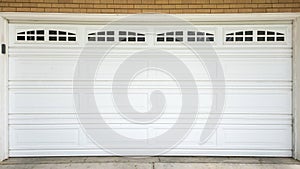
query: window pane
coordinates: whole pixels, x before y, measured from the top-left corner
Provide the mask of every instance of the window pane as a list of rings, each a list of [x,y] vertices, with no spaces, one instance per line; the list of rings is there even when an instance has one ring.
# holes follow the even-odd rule
[[[138,37],[137,40],[140,41],[145,41],[145,37]]]
[[[34,41],[35,39],[35,37],[33,36],[27,36],[27,41]]]
[[[245,35],[253,35],[253,31],[245,31]]]
[[[76,41],[76,37],[68,37],[68,41]]]
[[[17,40],[25,41],[23,40],[25,40],[25,36],[17,36]]]
[[[243,41],[243,37],[237,37],[236,36],[235,41]]]
[[[259,37],[258,36],[257,41],[265,41],[265,37]]]
[[[166,41],[174,41],[174,38],[172,37],[168,37],[167,36]]]
[[[59,41],[66,41],[66,37],[59,37]]]
[[[253,37],[245,37],[245,41],[253,41]]]
[[[157,41],[159,42],[163,42],[164,41],[164,37],[157,37]]]
[[[261,35],[265,35],[265,31],[258,31],[258,33],[256,34]]]
[[[284,37],[277,37],[277,41],[284,41]]]
[[[44,41],[44,37],[42,36],[37,36],[37,41]]]
[[[96,38],[94,37],[88,37],[88,41],[96,41]]]
[[[50,36],[49,39],[49,41],[57,41],[57,37],[53,36]]]

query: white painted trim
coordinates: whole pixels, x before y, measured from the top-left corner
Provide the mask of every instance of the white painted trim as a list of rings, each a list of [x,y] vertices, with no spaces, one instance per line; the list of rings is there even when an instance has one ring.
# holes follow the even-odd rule
[[[4,54],[0,53],[0,75],[1,73],[0,80],[0,161],[1,161],[8,158],[8,55],[6,51],[6,54]],[[0,18],[0,30],[4,30],[0,32],[0,44],[6,44],[6,50],[7,52],[8,36],[8,24],[7,20],[1,17]]]
[[[294,132],[293,130],[294,136],[294,158],[300,160],[300,110],[300,44],[300,17],[299,17],[294,20],[293,27],[293,109],[294,117],[293,125]]]
[[[51,23],[52,21],[65,23],[72,22],[80,23],[85,22],[107,23],[112,21],[117,20],[130,15],[135,15],[133,14],[90,14],[68,13],[39,13],[17,12],[0,12],[0,16],[4,17],[6,19],[10,22],[28,22],[32,23],[37,22],[46,22]],[[270,21],[291,21],[300,16],[300,13],[252,13],[250,14],[174,14],[172,15],[177,16],[185,20],[193,22],[248,22],[265,21],[263,22]],[[162,23],[165,23],[166,21],[162,19]]]
[[[294,158],[300,160],[300,134],[297,133],[300,131],[300,75],[300,27],[300,13],[254,13],[250,14],[180,14],[174,15],[181,17],[181,18],[194,23],[214,23],[219,24],[223,22],[237,22],[241,23],[246,22],[274,23],[283,22],[293,22],[293,34],[294,40],[293,46],[294,50],[293,59],[294,59],[293,66],[294,71],[293,78],[294,82],[293,89],[293,94],[294,132]],[[0,12],[0,22],[0,27],[6,27],[4,35],[0,37],[0,41],[7,43],[8,39],[7,38],[7,22],[12,23],[64,23],[108,23],[129,15],[125,14],[80,14],[44,13],[35,13],[13,12]],[[0,55],[0,95],[0,161],[4,159],[8,158],[8,119],[7,102],[8,100],[7,95],[8,91],[7,84],[7,77],[8,55]]]

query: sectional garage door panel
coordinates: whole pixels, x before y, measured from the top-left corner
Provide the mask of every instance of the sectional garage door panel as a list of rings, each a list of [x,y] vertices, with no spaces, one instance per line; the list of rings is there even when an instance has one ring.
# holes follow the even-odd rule
[[[152,91],[160,90],[164,93],[166,100],[166,108],[162,117],[152,124],[144,125],[136,125],[125,119],[117,112],[113,99],[112,86],[113,78],[121,62],[131,55],[148,48],[161,49],[166,50],[179,58],[189,69],[193,74],[197,85],[199,104],[199,114],[191,131],[182,142],[173,149],[162,155],[204,155],[227,156],[274,156],[287,157],[292,155],[292,70],[291,25],[287,24],[273,25],[217,25],[197,26],[198,31],[191,31],[185,28],[172,31],[166,29],[154,34],[149,34],[149,28],[140,26],[133,38],[133,30],[129,26],[127,31],[123,29],[105,30],[99,31],[96,25],[68,25],[10,24],[9,68],[9,152],[11,157],[32,156],[67,156],[90,155],[110,155],[95,144],[84,131],[81,127],[74,106],[74,98],[79,100],[87,98],[77,93],[73,93],[72,82],[76,64],[85,43],[89,43],[93,49],[101,52],[110,41],[120,41],[119,45],[107,55],[103,65],[97,70],[94,89],[97,104],[103,118],[114,130],[131,138],[144,139],[156,137],[168,130],[176,122],[181,106],[181,91],[171,78],[157,71],[151,71],[139,74],[131,84],[128,98],[135,109],[144,113],[151,107],[150,96]],[[212,110],[212,118],[218,118],[220,114],[212,104],[212,96],[221,97],[219,92],[213,93],[211,81],[204,66],[197,64],[192,52],[182,47],[177,42],[202,46],[203,58],[210,66],[215,67],[211,75],[215,80],[222,80],[222,70],[218,69],[216,61],[212,59],[212,55],[204,44],[210,44],[218,55],[225,77],[226,91],[224,112],[216,130],[207,142],[199,144],[200,136]],[[91,63],[95,62],[99,56],[90,49],[86,56]],[[141,59],[135,59],[137,64],[151,67],[152,63]],[[142,152],[146,155],[151,154],[151,150],[140,148],[135,152]],[[183,82],[187,80],[179,70],[177,73],[179,80]],[[169,64],[171,61],[159,55],[161,63]],[[136,149],[133,144],[128,147],[118,147],[119,151],[129,148]],[[161,149],[160,143],[150,142],[149,144],[157,145],[157,149]],[[176,137],[163,140],[164,144],[170,142]],[[87,80],[85,75],[79,75],[81,81]],[[97,112],[91,112],[91,117],[96,116]],[[120,140],[108,140],[117,144]],[[175,129],[180,132],[184,127]],[[208,126],[214,126],[214,122]],[[92,102],[87,99],[86,103]],[[95,122],[91,119],[90,124]]]
[[[291,58],[222,58],[220,60],[222,64],[225,77],[226,80],[260,80],[267,81],[265,80],[287,81],[291,79]],[[73,80],[75,68],[77,62],[77,58],[54,58],[48,57],[44,58],[26,57],[15,57],[11,59],[10,70],[11,74],[9,76],[11,80]],[[118,58],[114,58],[112,59],[106,59],[103,63],[103,68],[99,68],[98,73],[97,80],[112,80],[118,68],[124,59]],[[190,69],[196,80],[208,80],[210,79],[204,67],[199,66],[196,59],[190,58],[183,58],[182,60]],[[153,72],[148,72],[150,73],[148,77],[140,75],[139,80],[146,80],[150,78],[154,78],[158,80],[164,80],[165,76],[156,74]],[[215,61],[212,59],[205,59],[203,60],[213,67],[217,67]],[[211,75],[214,79],[218,79],[220,75],[216,69]],[[141,64],[146,66],[152,63],[146,63],[142,60],[136,60],[136,64]],[[176,72],[183,81],[185,77],[180,71]],[[162,59],[161,63],[170,63],[170,61]],[[97,61],[96,59],[89,59],[90,63]],[[85,79],[84,74],[80,78]]]

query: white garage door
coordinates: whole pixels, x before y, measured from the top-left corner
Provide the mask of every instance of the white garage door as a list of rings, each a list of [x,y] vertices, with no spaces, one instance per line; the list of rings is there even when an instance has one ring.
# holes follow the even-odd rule
[[[114,41],[123,41],[109,56],[103,69],[103,73],[97,77],[95,85],[96,100],[101,104],[101,109],[112,128],[123,129],[127,137],[153,137],[173,123],[176,116],[172,116],[172,112],[179,107],[180,97],[178,88],[172,88],[172,84],[166,76],[157,72],[142,74],[137,78],[131,88],[134,92],[129,97],[134,108],[140,111],[147,111],[149,107],[149,90],[164,88],[167,104],[166,112],[168,116],[150,127],[141,129],[118,117],[112,99],[112,94],[110,88],[112,78],[121,60],[137,51],[152,47],[167,49],[183,61],[195,75],[199,92],[200,114],[192,130],[181,143],[163,155],[204,155],[288,156],[292,156],[292,65],[291,24],[251,25],[215,25],[197,26],[197,31],[182,29],[171,30],[167,29],[155,35],[147,33],[147,28],[136,30],[129,27],[125,30],[107,30],[97,31],[100,27],[92,25],[18,24],[10,24],[9,63],[9,153],[10,157],[23,156],[42,156],[108,155],[110,154],[95,145],[80,126],[74,109],[72,83],[76,62],[86,41],[100,48]],[[210,43],[218,55],[222,64],[226,82],[226,95],[224,112],[216,130],[205,144],[199,144],[199,137],[208,116],[207,110],[212,104],[211,99],[212,95],[207,74],[203,69],[195,64],[189,53],[178,47],[179,42],[199,44]],[[203,59],[209,60],[211,53],[207,53]],[[97,56],[90,54],[89,58],[92,62]],[[162,55],[161,61],[168,64],[168,60],[164,60]],[[148,152],[141,148],[135,151]],[[218,79],[218,73],[211,75]]]

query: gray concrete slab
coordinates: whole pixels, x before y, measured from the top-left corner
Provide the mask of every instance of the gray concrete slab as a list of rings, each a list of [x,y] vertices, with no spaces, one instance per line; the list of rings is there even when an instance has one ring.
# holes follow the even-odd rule
[[[2,164],[54,164],[73,163],[125,163],[129,162],[131,163],[135,162],[140,163],[140,162],[145,163],[159,162],[159,157],[44,157],[40,158],[9,158],[9,159],[2,162]]]
[[[292,158],[261,158],[251,157],[253,158],[245,157],[159,157],[160,161],[160,162],[165,163],[233,163],[252,164],[300,164],[299,161],[296,160]]]
[[[153,164],[149,163],[67,163],[65,164],[28,164],[20,165],[22,164],[6,165],[0,165],[0,168],[3,169],[153,169]]]
[[[300,165],[293,164],[287,165],[289,164],[243,164],[217,163],[157,163],[153,165],[155,169],[300,169]]]
[[[88,168],[93,169],[233,169],[231,168],[238,169],[300,169],[300,162],[291,158],[258,158],[236,157],[44,157],[40,158],[11,158],[7,160],[0,163],[0,169],[84,169]]]

